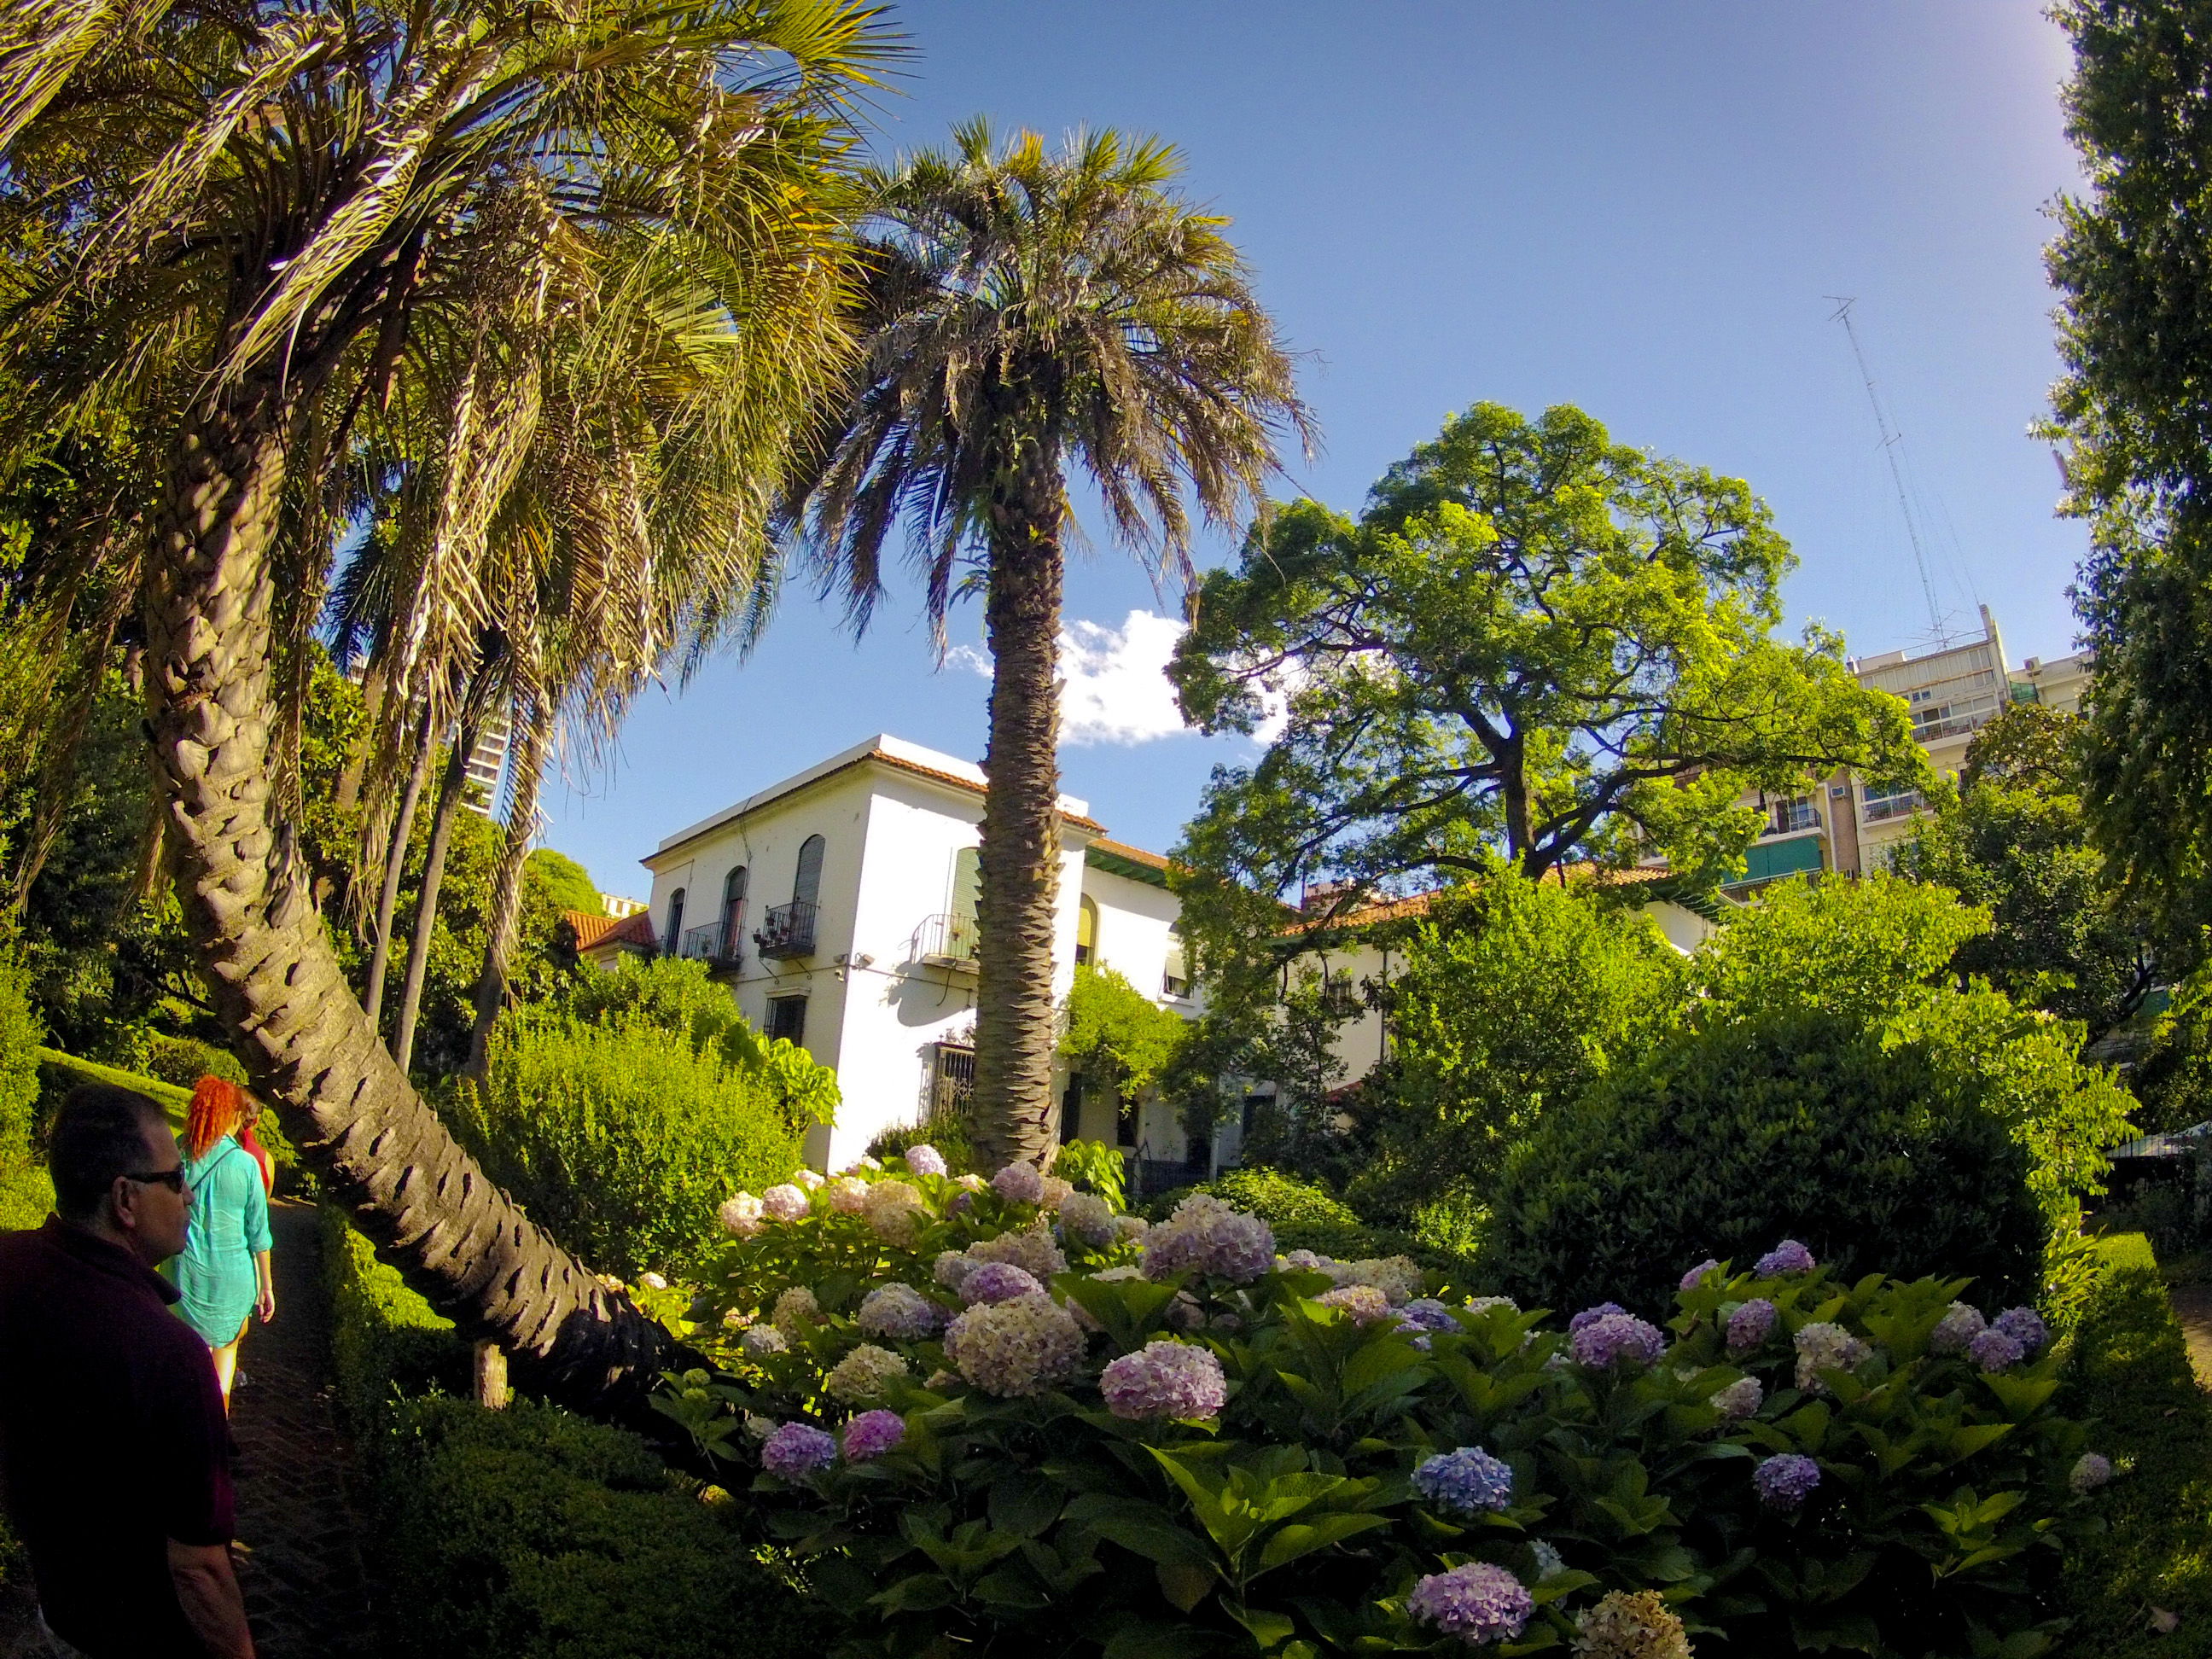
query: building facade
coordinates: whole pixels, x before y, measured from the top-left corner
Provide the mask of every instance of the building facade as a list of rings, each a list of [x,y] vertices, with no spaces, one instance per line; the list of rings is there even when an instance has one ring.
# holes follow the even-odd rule
[[[972,1080],[977,943],[975,905],[984,775],[974,764],[880,734],[667,837],[644,862],[653,878],[647,920],[660,948],[705,962],[758,1030],[797,1042],[838,1073],[842,1102],[836,1126],[812,1132],[809,1161],[832,1169],[853,1161],[884,1129],[918,1123],[963,1100]],[[1200,1011],[1182,960],[1164,859],[1109,840],[1082,800],[1061,797],[1062,838],[1052,981],[1055,999],[1068,994],[1079,960],[1115,969],[1164,1006],[1192,1018]],[[1112,1103],[1066,1099],[1061,1133],[1150,1146],[1161,1157],[1184,1153],[1179,1127],[1157,1108],[1117,1114]]]

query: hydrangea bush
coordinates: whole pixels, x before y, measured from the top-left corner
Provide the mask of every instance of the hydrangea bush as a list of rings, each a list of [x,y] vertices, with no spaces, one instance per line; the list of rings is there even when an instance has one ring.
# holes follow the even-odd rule
[[[1425,1282],[1411,1262],[1275,1255],[1265,1223],[1201,1194],[1154,1227],[1097,1213],[1039,1171],[955,1181],[919,1146],[881,1165],[735,1210],[731,1238],[696,1312],[723,1369],[673,1376],[658,1403],[751,1492],[764,1538],[789,1551],[816,1593],[849,1623],[851,1654],[1104,1653],[1105,1659],[1437,1651],[1784,1654],[1842,1649],[1881,1656],[2033,1656],[2057,1638],[2047,1592],[2064,1538],[2094,1518],[2112,1467],[2051,1405],[2057,1365],[2033,1310],[1970,1309],[1963,1280],[1843,1282],[1787,1240],[1748,1269],[1709,1261],[1686,1273],[1664,1328],[1606,1304],[1564,1321]]]

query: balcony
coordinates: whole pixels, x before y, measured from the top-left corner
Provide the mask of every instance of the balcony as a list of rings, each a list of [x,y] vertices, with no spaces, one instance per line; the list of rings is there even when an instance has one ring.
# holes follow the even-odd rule
[[[1910,817],[1922,806],[1922,798],[1918,791],[1905,791],[1893,793],[1876,793],[1869,792],[1864,798],[1862,811],[1862,820],[1869,823]]]
[[[763,927],[752,937],[763,957],[785,959],[810,957],[814,952],[818,906],[811,902],[797,901],[767,910]]]
[[[732,971],[739,967],[741,961],[741,937],[725,922],[684,930],[680,940],[678,953],[682,958],[705,961],[714,971]]]
[[[972,915],[945,913],[927,918],[917,933],[915,954],[921,961],[932,965],[973,970],[979,963],[979,936],[977,922]]]

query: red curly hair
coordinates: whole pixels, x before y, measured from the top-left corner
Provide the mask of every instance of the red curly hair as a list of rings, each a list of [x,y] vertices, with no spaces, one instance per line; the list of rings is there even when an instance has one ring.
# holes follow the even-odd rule
[[[236,1085],[214,1075],[204,1075],[196,1085],[189,1104],[185,1141],[185,1155],[188,1161],[203,1156],[224,1137],[251,1123],[254,1112],[244,1092]]]

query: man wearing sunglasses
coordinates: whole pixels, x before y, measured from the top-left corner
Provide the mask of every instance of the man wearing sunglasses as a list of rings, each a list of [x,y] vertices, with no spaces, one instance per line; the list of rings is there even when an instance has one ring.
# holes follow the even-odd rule
[[[126,1089],[87,1085],[72,1091],[54,1115],[47,1143],[58,1213],[35,1231],[0,1234],[0,1496],[30,1555],[44,1617],[58,1654],[112,1659],[252,1659],[253,1646],[229,1554],[234,1514],[226,1422],[210,1355],[196,1333],[168,1310],[179,1293],[153,1269],[185,1245],[188,1204],[179,1149],[160,1106]]]

